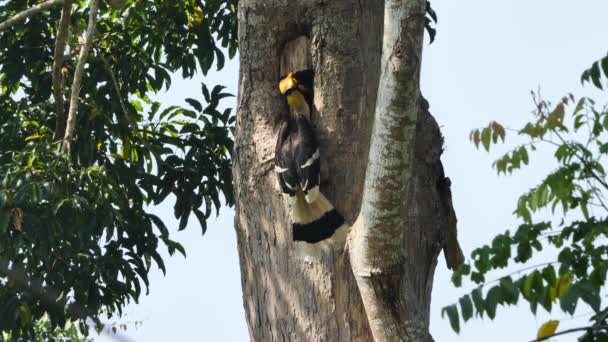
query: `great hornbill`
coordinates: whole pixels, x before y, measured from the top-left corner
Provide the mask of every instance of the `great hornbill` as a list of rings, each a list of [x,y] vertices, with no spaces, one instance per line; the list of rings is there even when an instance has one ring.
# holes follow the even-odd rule
[[[303,70],[291,73],[281,79],[279,85],[280,92],[286,99],[291,112],[282,124],[278,136],[275,153],[275,170],[278,175],[281,190],[289,200],[292,210],[293,226],[293,241],[316,244],[332,237],[337,230],[347,230],[343,217],[319,190],[320,182],[320,155],[318,143],[310,118],[312,106],[312,94],[314,75],[313,70]]]

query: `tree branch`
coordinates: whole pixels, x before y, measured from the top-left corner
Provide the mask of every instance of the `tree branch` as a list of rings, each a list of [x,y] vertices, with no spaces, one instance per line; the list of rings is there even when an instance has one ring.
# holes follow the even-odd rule
[[[126,120],[131,123],[126,105],[122,97],[119,84],[117,79],[109,63],[101,51],[98,54],[101,61],[109,76],[110,80],[118,98],[121,109]]]
[[[54,57],[52,73],[53,96],[54,96],[56,111],[56,123],[53,137],[53,141],[58,141],[64,136],[66,123],[67,119],[65,115],[64,101],[63,97],[64,79],[61,72],[62,67],[65,56],[64,54],[66,43],[66,39],[69,32],[69,26],[71,14],[71,8],[73,0],[66,0],[64,3],[61,16],[55,44]]]
[[[76,120],[78,109],[80,89],[85,66],[95,31],[97,20],[97,15],[99,0],[90,0],[90,9],[88,25],[84,38],[84,42],[80,52],[76,68],[74,74],[71,91],[70,102],[65,133],[63,141],[63,151],[69,153],[71,149],[71,145],[74,135]]]
[[[590,326],[575,328],[570,329],[559,332],[552,335],[547,336],[537,339],[532,340],[529,342],[535,342],[544,341],[556,336],[558,336],[572,333],[580,331],[597,330],[607,330],[608,332],[608,325],[592,325],[594,326]]]
[[[0,23],[0,32],[8,29],[16,24],[29,18],[40,12],[60,4],[64,3],[64,0],[48,0],[43,2],[15,15],[4,22]]]
[[[372,333],[376,342],[391,341],[426,340],[428,334],[421,319],[416,319],[415,299],[407,297],[413,293],[400,293],[403,256],[401,247],[409,185],[412,179],[415,142],[416,123],[420,106],[419,82],[426,7],[426,0],[386,0],[384,10],[384,32],[380,75],[368,164],[360,213],[351,230],[348,241],[352,268],[360,291]]]
[[[110,64],[101,51],[99,51],[98,55],[102,62],[102,63],[108,74],[119,101],[119,103],[125,119],[134,132],[138,132],[139,130],[137,123],[133,122],[130,117],[128,109],[124,100],[122,96],[119,84],[115,74]],[[150,151],[154,151],[152,147],[148,142],[143,132],[141,138],[140,136],[141,141],[146,148]]]
[[[362,253],[363,259],[359,266],[355,269],[355,273],[368,275],[385,269],[389,269],[400,263],[398,254],[402,229],[402,219],[400,210],[406,202],[406,190],[411,178],[415,139],[416,122],[420,106],[419,76],[424,24],[425,0],[390,0],[385,2],[385,24],[382,59],[382,68],[378,91],[365,184],[360,213],[355,225],[359,227],[358,233],[362,234],[364,243]]]

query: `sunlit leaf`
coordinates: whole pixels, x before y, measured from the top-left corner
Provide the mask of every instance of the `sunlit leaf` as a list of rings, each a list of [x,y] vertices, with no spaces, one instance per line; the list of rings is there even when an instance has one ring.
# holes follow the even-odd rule
[[[537,339],[540,339],[548,337],[554,335],[558,327],[560,322],[557,320],[550,320],[542,324],[537,333]]]

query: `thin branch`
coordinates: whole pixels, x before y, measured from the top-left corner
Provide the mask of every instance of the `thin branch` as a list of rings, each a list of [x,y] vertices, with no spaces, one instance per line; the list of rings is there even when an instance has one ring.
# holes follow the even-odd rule
[[[591,190],[592,189],[598,190],[597,192],[597,196],[596,197],[600,203],[601,204],[597,205],[603,207],[608,213],[608,207],[604,202],[602,198],[602,193],[597,188],[595,188],[589,179],[586,179],[586,181]],[[590,201],[589,203],[591,203]]]
[[[110,79],[119,101],[119,103],[126,121],[130,125],[134,132],[138,132],[138,128],[137,124],[132,121],[128,113],[128,110],[120,91],[120,86],[111,66],[101,51],[99,51],[98,55],[100,58],[104,67],[109,75]],[[144,145],[148,150],[153,151],[152,147],[151,147],[143,134],[142,133],[141,140]]]
[[[535,342],[544,341],[556,336],[558,336],[580,331],[597,330],[607,330],[608,332],[608,325],[593,325],[595,326],[590,326],[575,328],[570,329],[559,332],[552,335],[547,336],[537,339],[532,340],[529,342]]]
[[[608,190],[608,183],[602,179],[589,167],[589,163],[587,163],[583,157],[582,157],[577,153],[573,154],[585,167],[589,168],[590,173],[592,177],[593,178],[597,181],[607,190]],[[542,138],[541,141],[549,143],[557,147],[563,146],[561,145],[548,139]],[[555,133],[562,143],[563,144],[569,144],[565,140],[559,133],[555,131],[554,133]],[[602,204],[602,206],[608,210],[608,208],[606,208],[606,205]],[[600,201],[601,203],[601,198]]]
[[[551,262],[546,262],[537,264],[514,271],[504,275],[498,278],[492,279],[494,280],[487,281],[474,287],[472,290],[468,290],[465,292],[470,292],[479,289],[487,288],[488,286],[501,280],[507,277],[511,277],[517,274],[520,274],[533,269],[538,269],[545,266],[559,264],[559,261],[553,261]]]
[[[404,215],[411,182],[415,151],[416,123],[420,109],[420,92],[419,85],[426,5],[426,0],[385,0],[384,5],[384,27],[380,76],[378,84],[371,139],[360,212],[350,231],[348,238],[349,258],[374,340],[378,342],[405,340],[427,340],[423,320],[414,309],[418,303],[414,293],[399,288],[403,271],[403,255],[410,254],[401,250],[403,232],[408,230]]]
[[[120,87],[116,77],[108,61],[105,57],[101,51],[98,54],[99,57],[110,78],[112,84],[118,98],[120,106],[122,110],[126,120],[131,123],[129,119],[128,110],[121,94]]]
[[[70,106],[69,108],[66,129],[63,141],[63,151],[69,153],[71,149],[71,145],[74,135],[76,123],[76,118],[78,110],[79,97],[82,79],[86,62],[92,43],[97,21],[97,16],[99,0],[91,0],[88,26],[84,38],[84,43],[80,52],[72,84],[70,99]]]
[[[4,31],[8,29],[16,24],[29,18],[40,12],[50,8],[64,3],[64,0],[48,0],[43,2],[15,15],[4,22],[0,23],[0,32]]]
[[[475,287],[475,289],[477,288],[481,288],[489,286],[489,285],[500,281],[501,279],[522,273],[533,269],[537,269],[541,267],[560,263],[557,261],[553,261],[551,262],[546,262],[537,264],[520,269],[517,270],[504,275],[498,278],[482,283]]]
[[[56,124],[53,137],[53,141],[59,140],[64,136],[66,123],[67,119],[65,113],[63,94],[64,82],[65,81],[61,71],[63,63],[65,57],[64,54],[66,43],[66,39],[69,32],[69,25],[71,14],[72,0],[66,0],[64,3],[61,16],[55,44],[54,57],[52,75],[53,94],[55,102],[56,112]]]
[[[608,183],[597,175],[590,167],[590,172],[593,178],[595,178],[607,191],[608,189]],[[584,158],[577,153],[574,154],[581,163],[587,167],[589,167],[589,165],[584,159]],[[554,132],[563,144],[567,144],[567,143],[563,137],[556,131],[554,131]]]

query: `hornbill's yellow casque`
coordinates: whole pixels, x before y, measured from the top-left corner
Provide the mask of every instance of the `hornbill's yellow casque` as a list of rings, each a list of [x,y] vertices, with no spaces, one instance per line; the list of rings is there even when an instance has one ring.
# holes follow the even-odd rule
[[[292,207],[293,227],[293,240],[314,244],[330,238],[340,228],[346,229],[343,218],[324,195],[319,191],[320,179],[320,156],[318,142],[310,118],[312,103],[312,94],[314,74],[312,70],[303,70],[294,73],[290,73],[281,79],[279,86],[280,93],[284,95],[290,108],[291,113],[282,124],[279,133],[275,153],[275,169],[278,175],[281,190],[289,199]]]

